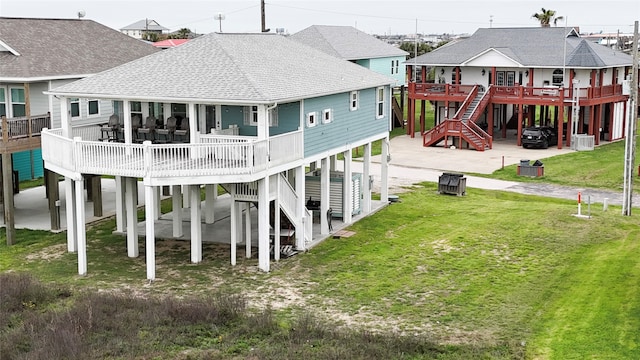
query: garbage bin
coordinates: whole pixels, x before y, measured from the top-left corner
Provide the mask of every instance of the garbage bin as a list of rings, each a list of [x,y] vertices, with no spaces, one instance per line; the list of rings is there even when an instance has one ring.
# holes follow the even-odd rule
[[[457,173],[451,173],[445,172],[439,177],[438,186],[438,192],[441,194],[451,194],[461,196],[466,194],[466,179],[463,174]]]
[[[524,160],[521,160],[521,164],[517,168],[517,175],[519,176],[540,177],[544,175],[544,167],[541,161],[537,160],[531,165],[528,164],[529,160],[526,160],[527,163],[524,163]]]

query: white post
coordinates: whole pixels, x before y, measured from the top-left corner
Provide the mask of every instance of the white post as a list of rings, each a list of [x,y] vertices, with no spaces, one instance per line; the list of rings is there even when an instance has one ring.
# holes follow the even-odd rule
[[[277,184],[276,188],[277,193],[274,202],[274,218],[273,233],[274,231],[273,240],[274,258],[277,262],[280,258],[280,251],[281,229],[281,222],[280,199],[280,189],[279,182],[283,180],[281,180],[280,176],[276,176],[276,180]]]
[[[251,258],[251,241],[252,237],[251,228],[251,222],[250,209],[251,203],[246,201],[245,206],[245,243],[246,247],[245,252],[246,258]]]
[[[136,196],[137,192],[135,188],[137,187],[137,179],[128,177],[125,180],[126,191],[125,198],[126,205],[127,229],[126,233],[128,254],[129,257],[138,257],[139,255],[137,227],[137,202]]]
[[[329,158],[323,158],[321,162],[320,187],[320,192],[321,196],[320,201],[321,202],[320,215],[321,235],[329,234],[330,230],[329,227],[329,223],[330,219],[327,217],[328,211],[330,207],[330,173]]]
[[[199,185],[190,185],[190,192],[191,202],[193,205],[191,208],[191,259],[192,263],[198,263],[202,261],[202,241],[201,218],[200,195],[200,189]]]
[[[269,198],[268,194],[269,190],[269,177],[266,176],[258,181],[258,197],[259,201],[258,208],[258,256],[259,268],[265,272],[269,272],[270,268],[269,239]]]
[[[190,208],[190,196],[188,195],[189,193],[189,187],[188,185],[184,185],[182,188],[182,192],[186,195],[182,197],[182,203],[183,201],[182,207],[185,208]]]
[[[342,211],[343,215],[343,220],[344,224],[350,224],[352,221],[352,179],[352,172],[351,167],[352,157],[352,153],[351,149],[343,152],[344,160],[344,167],[343,190],[343,207]]]
[[[120,176],[115,176],[115,189],[116,223],[116,231],[120,233],[125,233],[125,224],[126,224],[124,200],[125,194],[125,188],[123,184],[123,178]]]
[[[183,217],[182,200],[181,185],[172,185],[172,209],[173,237],[177,238],[183,236],[183,229],[182,225]]]
[[[371,185],[370,181],[371,163],[371,143],[364,144],[364,156],[362,181],[363,197],[363,202],[362,206],[363,214],[369,214],[371,211]]]
[[[77,242],[76,229],[77,213],[75,197],[75,182],[71,178],[65,177],[66,210],[67,230],[67,242],[68,252],[77,252]]]
[[[198,118],[196,108],[196,103],[188,103],[188,112],[187,116],[189,117],[189,132],[190,138],[189,143],[196,143],[197,136]],[[195,154],[195,152],[192,152],[192,158]]]
[[[85,206],[83,192],[84,191],[83,184],[83,180],[75,180],[75,186],[76,218],[76,232],[78,252],[78,271],[79,275],[87,275],[87,255],[85,223]]]
[[[235,200],[235,195],[234,197],[232,193],[231,199],[230,212],[230,245],[231,261],[231,265],[236,265],[237,239],[238,232],[237,231],[238,224],[237,203]]]
[[[389,195],[388,183],[389,161],[390,158],[389,153],[389,138],[388,136],[382,141],[381,168],[381,175],[380,194],[382,202],[387,202]]]
[[[150,186],[145,186],[145,216],[146,224],[145,222],[146,238],[146,254],[147,280],[155,280],[156,265],[155,262],[155,226],[154,222],[155,218],[153,213],[156,206],[156,199],[157,191],[154,191],[154,188]],[[157,186],[156,190],[160,188]]]
[[[133,139],[132,138],[132,128],[131,109],[131,105],[129,101],[125,100],[123,103],[123,116],[124,126],[123,124],[125,144],[131,144]],[[131,155],[131,150],[128,146],[125,151],[127,155]]]
[[[217,199],[217,195],[218,185],[216,184],[206,184],[205,187],[205,223],[210,224],[214,223],[215,219],[214,212],[214,206]]]
[[[297,250],[305,250],[304,223],[306,214],[305,207],[306,196],[305,191],[305,166],[301,165],[294,170],[296,170],[295,177],[295,190],[298,195],[298,206],[297,204],[298,213],[295,220],[294,220],[296,228],[295,230],[296,246]],[[310,221],[313,219],[307,219]]]

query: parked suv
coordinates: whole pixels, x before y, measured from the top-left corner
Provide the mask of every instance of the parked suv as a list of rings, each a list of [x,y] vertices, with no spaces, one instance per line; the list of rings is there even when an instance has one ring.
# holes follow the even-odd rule
[[[536,147],[543,148],[547,148],[551,145],[557,145],[558,138],[555,129],[550,127],[530,127],[523,130],[521,139],[523,148]]]

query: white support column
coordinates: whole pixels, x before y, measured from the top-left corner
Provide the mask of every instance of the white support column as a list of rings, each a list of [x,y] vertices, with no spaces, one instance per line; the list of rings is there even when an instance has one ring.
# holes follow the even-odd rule
[[[215,220],[214,211],[215,202],[216,202],[218,194],[218,184],[206,184],[205,187],[205,224],[213,224]]]
[[[382,142],[381,167],[381,185],[380,192],[381,200],[384,202],[388,201],[389,194],[388,183],[389,161],[390,158],[389,145],[390,147],[388,135]]]
[[[302,165],[296,168],[295,181],[295,190],[298,195],[298,205],[297,203],[298,213],[294,222],[296,227],[295,231],[296,245],[297,250],[303,250],[306,248],[304,235],[305,229],[305,221],[312,221],[312,219],[306,219],[306,210],[305,177],[305,166]]]
[[[231,261],[231,265],[236,265],[238,232],[237,233],[238,221],[237,203],[235,200],[235,196],[231,195],[230,218],[230,245]]]
[[[203,134],[207,134],[212,129],[207,129],[206,126],[206,105],[202,104],[198,104],[198,119],[200,131]]]
[[[330,171],[336,171],[337,165],[337,157],[336,155],[332,155],[331,157],[330,155]]]
[[[132,127],[131,110],[131,105],[129,101],[125,100],[123,103],[123,118],[124,123],[123,127],[124,131],[124,138],[126,144],[131,144],[133,139],[132,140],[132,135],[131,131]],[[131,153],[131,148],[126,148],[127,156]]]
[[[83,179],[75,181],[75,191],[76,213],[76,229],[78,260],[78,271],[79,275],[87,275],[87,253],[85,219],[85,205],[83,193],[84,192],[83,183]]]
[[[259,201],[258,208],[258,256],[259,268],[265,272],[269,272],[270,268],[269,239],[269,193],[269,177],[266,176],[258,181],[258,197]]]
[[[68,252],[77,252],[77,247],[76,224],[77,218],[76,214],[77,212],[75,198],[75,182],[71,178],[65,177],[66,210],[67,232],[67,242]]]
[[[245,246],[246,244],[245,254],[246,258],[251,258],[251,240],[252,242],[251,221],[250,211],[251,203],[249,202],[245,202]]]
[[[371,143],[364,144],[363,174],[362,182],[363,196],[363,201],[362,208],[365,215],[370,213],[372,208],[371,201],[371,185],[370,181],[371,163]]]
[[[329,157],[322,159],[321,163],[320,186],[320,192],[321,196],[320,200],[321,204],[320,212],[320,216],[321,234],[329,234],[329,220],[327,216],[330,205],[330,180]]]
[[[258,105],[257,108],[258,109],[257,138],[259,140],[263,140],[268,138],[269,125],[268,116],[267,105]]]
[[[198,263],[202,261],[202,241],[201,218],[200,193],[200,189],[199,185],[190,185],[190,196],[192,205],[191,210],[191,259],[192,263]]]
[[[273,240],[274,252],[274,258],[277,262],[280,258],[280,251],[281,229],[281,222],[280,199],[280,189],[279,182],[283,180],[281,180],[280,176],[276,176],[276,180],[278,183],[276,187],[277,191],[276,197],[274,201],[274,209],[275,209],[273,230],[274,232]]]
[[[187,116],[189,117],[189,129],[190,143],[196,143],[197,141],[196,140],[198,136],[198,115],[196,109],[196,104],[194,103],[189,103],[188,106],[188,112]]]
[[[146,257],[147,279],[150,280],[154,280],[156,271],[155,256],[155,228],[153,211],[148,211],[156,208],[156,196],[158,187],[156,188],[149,186],[145,186],[145,215],[146,249],[145,253]]]
[[[344,224],[351,224],[352,220],[352,206],[353,198],[352,191],[353,193],[352,178],[352,172],[351,168],[352,156],[351,148],[343,153],[344,157],[344,167],[343,190],[343,207],[342,211],[343,215],[343,220]]]
[[[137,228],[137,203],[136,199],[137,191],[137,179],[128,177],[125,180],[126,191],[125,196],[127,224],[126,229],[127,227],[126,235],[127,241],[128,257],[139,257],[139,248]]]
[[[116,232],[124,233],[126,224],[124,200],[125,196],[125,186],[123,183],[123,177],[119,176],[115,176],[115,189],[116,223]]]
[[[216,129],[221,130],[222,130],[223,126],[222,121],[222,106],[220,105],[215,105],[215,125]]]
[[[182,225],[183,219],[182,200],[181,185],[172,185],[172,209],[173,237],[177,238],[183,236],[183,229]]]

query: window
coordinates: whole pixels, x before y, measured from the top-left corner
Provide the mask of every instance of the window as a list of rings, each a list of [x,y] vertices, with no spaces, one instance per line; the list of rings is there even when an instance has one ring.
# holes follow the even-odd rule
[[[330,109],[324,109],[323,112],[322,123],[325,124],[330,123],[332,120],[332,110]]]
[[[391,63],[391,74],[398,74],[399,72],[399,60],[392,60]]]
[[[353,111],[358,109],[359,103],[359,92],[357,91],[352,91],[350,94],[350,110]]]
[[[15,117],[26,116],[25,97],[24,88],[10,88],[11,98],[11,104],[12,112],[11,116]]]
[[[80,100],[77,98],[70,98],[69,100],[71,116],[73,118],[80,117]]]
[[[88,100],[88,115],[91,116],[99,115],[100,113],[99,104],[99,100],[94,100],[96,99],[92,100]]]
[[[505,72],[503,71],[499,71],[497,72],[496,73],[496,85],[499,86],[505,86]]]
[[[0,116],[6,116],[6,105],[5,90],[2,88],[0,88]]]
[[[510,72],[506,72],[507,79],[506,80],[506,85],[509,86],[515,86],[515,72],[511,71]]]
[[[243,108],[244,120],[244,125],[251,126],[258,126],[258,106],[247,106]],[[278,126],[278,107],[268,110],[269,126]]]
[[[312,127],[316,126],[317,122],[317,113],[315,112],[309,112],[307,115],[307,127]]]
[[[395,60],[395,73],[398,74],[399,72],[399,60]]]
[[[562,86],[564,81],[563,70],[561,69],[557,69],[553,71],[552,80],[552,85],[557,86]]]
[[[376,101],[377,105],[376,110],[377,108],[376,116],[378,119],[384,117],[384,87],[379,87],[376,92]]]

